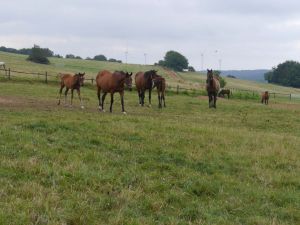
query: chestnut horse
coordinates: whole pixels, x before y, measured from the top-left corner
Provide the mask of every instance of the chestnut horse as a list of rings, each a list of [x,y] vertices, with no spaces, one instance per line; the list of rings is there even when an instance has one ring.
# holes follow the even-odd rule
[[[131,92],[132,88],[132,73],[125,72],[121,71],[116,71],[112,73],[106,70],[102,70],[104,71],[99,72],[96,78],[97,92],[97,94],[99,102],[99,109],[100,111],[104,111],[104,106],[103,106],[105,98],[107,93],[111,93],[111,97],[110,112],[112,112],[112,107],[114,99],[113,97],[115,92],[119,92],[121,99],[122,111],[125,115],[126,113],[124,107],[124,88],[125,90],[124,83],[128,87]],[[103,94],[101,99],[101,90]]]
[[[267,106],[268,104],[269,96],[269,92],[268,91],[264,91],[266,92],[262,93],[261,97],[261,101],[262,105],[264,102]]]
[[[80,87],[83,86],[84,82],[84,77],[85,73],[78,73],[74,75],[68,74],[62,74],[60,73],[58,74],[61,80],[60,86],[61,85],[59,93],[60,94],[59,98],[58,105],[60,105],[62,91],[64,87],[66,87],[65,94],[65,104],[66,106],[67,95],[70,88],[71,90],[71,104],[72,106],[73,97],[73,93],[76,88],[78,95],[78,96],[80,100],[81,108],[84,108],[80,94]]]
[[[145,91],[148,90],[149,90],[149,105],[151,108],[151,92],[153,87],[152,86],[152,79],[156,77],[157,76],[156,72],[158,72],[155,70],[149,70],[151,71],[142,72],[138,72],[135,76],[135,82],[138,93],[139,99],[139,104],[142,106],[144,106]]]
[[[211,70],[207,70],[206,91],[207,90],[208,95],[209,99],[209,108],[213,107],[216,108],[216,105],[217,95],[219,91],[220,87],[220,83],[218,79],[214,77],[212,68]]]
[[[164,78],[158,75],[153,79],[153,88],[157,87],[158,97],[159,104],[158,107],[161,108],[162,108],[162,100],[164,104],[164,107],[166,107],[165,100],[165,95],[166,83]]]

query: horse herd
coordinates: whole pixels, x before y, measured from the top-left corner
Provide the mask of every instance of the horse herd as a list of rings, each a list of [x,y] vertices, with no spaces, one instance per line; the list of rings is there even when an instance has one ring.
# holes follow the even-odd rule
[[[111,72],[106,70],[103,70],[98,73],[96,77],[97,94],[99,105],[99,110],[104,112],[104,103],[106,95],[109,93],[111,98],[110,105],[110,112],[112,112],[112,108],[114,100],[114,95],[117,91],[119,93],[121,98],[122,111],[125,115],[126,113],[124,106],[124,98],[125,84],[130,91],[132,90],[132,73],[120,71]],[[158,107],[162,109],[162,105],[166,108],[165,99],[165,94],[166,84],[165,80],[162,76],[158,75],[156,70],[152,70],[144,72],[138,72],[135,76],[135,82],[138,93],[139,99],[139,104],[144,107],[144,102],[145,94],[146,90],[149,90],[149,106],[151,106],[151,95],[152,89],[156,87],[157,89],[159,103]],[[80,88],[84,83],[84,77],[85,73],[78,73],[74,75],[68,74],[58,74],[61,80],[60,85],[58,105],[60,105],[61,101],[61,97],[63,89],[65,88],[65,103],[66,105],[68,91],[71,90],[71,106],[73,99],[73,93],[75,89],[77,91],[81,106],[81,108],[84,108],[80,94]]]
[[[124,96],[125,84],[130,91],[132,90],[132,73],[120,71],[111,72],[107,70],[103,70],[97,74],[96,79],[97,94],[99,105],[99,110],[104,112],[104,103],[106,95],[109,93],[111,98],[110,105],[110,111],[111,113],[114,100],[114,93],[119,92],[121,99],[122,111],[125,115],[126,113],[124,106]],[[151,106],[151,95],[152,89],[157,88],[158,98],[158,108],[166,107],[165,100],[166,81],[162,76],[158,75],[156,70],[148,70],[150,71],[136,73],[135,78],[135,83],[138,94],[140,106],[144,106],[145,92],[149,90],[149,106]],[[76,89],[80,102],[81,108],[84,108],[80,94],[80,87],[84,85],[84,79],[85,73],[78,73],[74,75],[70,74],[58,74],[61,80],[60,85],[58,105],[60,105],[62,92],[65,87],[65,103],[66,105],[68,91],[71,89],[71,106],[73,99],[73,93]],[[206,89],[208,94],[209,104],[209,108],[216,108],[217,95],[221,96],[225,94],[230,95],[230,90],[220,90],[220,83],[218,77],[214,76],[212,69],[207,71]],[[268,104],[269,95],[267,91],[263,93],[261,102],[267,104]]]

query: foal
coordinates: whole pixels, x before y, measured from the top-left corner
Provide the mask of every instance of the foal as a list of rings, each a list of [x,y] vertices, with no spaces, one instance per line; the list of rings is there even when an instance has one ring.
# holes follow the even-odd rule
[[[111,93],[111,97],[110,112],[112,112],[112,107],[114,100],[113,96],[115,92],[119,92],[121,99],[122,111],[125,115],[127,113],[126,112],[124,108],[124,88],[125,90],[124,83],[128,87],[131,92],[132,86],[132,73],[125,72],[121,71],[116,71],[112,73],[106,70],[103,71],[98,73],[97,78],[96,76],[97,94],[99,102],[99,109],[100,111],[104,111],[104,106],[103,106],[105,98],[107,93]],[[101,90],[103,94],[101,99]]]
[[[83,86],[84,82],[84,77],[85,73],[78,73],[74,75],[68,74],[61,74],[61,73],[59,74],[61,81],[61,85],[59,93],[60,94],[59,98],[58,105],[60,105],[61,97],[63,88],[66,87],[65,92],[65,104],[66,106],[67,95],[70,88],[71,90],[71,104],[72,106],[73,96],[73,92],[76,88],[80,102],[81,108],[84,108],[80,94],[80,87]]]
[[[162,108],[162,100],[164,104],[164,107],[166,107],[165,100],[165,95],[166,83],[164,78],[158,75],[153,79],[153,88],[157,87],[158,97],[159,102],[159,106],[157,107]]]
[[[267,106],[268,104],[269,96],[269,92],[268,91],[264,91],[266,92],[262,93],[261,100],[262,105],[264,102]]]

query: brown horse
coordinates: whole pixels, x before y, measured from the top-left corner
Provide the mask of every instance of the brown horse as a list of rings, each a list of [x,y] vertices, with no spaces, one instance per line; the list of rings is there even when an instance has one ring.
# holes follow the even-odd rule
[[[125,90],[124,83],[128,87],[131,92],[132,88],[132,73],[126,73],[122,71],[116,71],[112,73],[106,70],[102,70],[104,71],[99,72],[96,78],[97,92],[97,94],[99,102],[99,109],[100,111],[104,111],[104,106],[103,106],[105,98],[107,93],[111,93],[111,97],[110,112],[112,112],[112,107],[114,99],[113,98],[115,92],[119,92],[121,99],[122,111],[125,115],[126,113],[124,107],[124,88]],[[101,99],[101,90],[103,94]]]
[[[225,97],[226,94],[229,100],[230,96],[231,93],[229,89],[223,89],[219,92],[218,96],[221,97]]]
[[[138,72],[135,76],[135,82],[138,93],[139,99],[139,104],[142,106],[144,106],[145,91],[148,90],[149,90],[149,105],[151,108],[151,92],[153,87],[152,86],[152,81],[157,75],[155,70],[149,70],[151,71],[142,72]]]
[[[220,84],[218,79],[214,77],[212,68],[211,70],[207,70],[206,91],[207,90],[208,95],[209,99],[209,108],[213,107],[216,108],[216,104],[217,96],[218,93],[220,88]]]
[[[164,104],[164,107],[166,107],[165,100],[165,95],[166,83],[164,78],[158,75],[153,79],[153,88],[157,87],[158,99],[159,103],[158,107],[161,108],[162,108],[162,100]]]
[[[65,104],[66,106],[67,95],[70,88],[71,90],[71,104],[72,106],[73,97],[73,93],[76,88],[78,95],[78,96],[80,100],[81,108],[84,108],[80,94],[80,87],[83,86],[84,82],[84,77],[85,73],[78,73],[74,75],[70,74],[61,74],[60,72],[59,76],[61,80],[60,86],[61,85],[59,93],[60,94],[59,98],[58,105],[60,105],[62,91],[64,87],[66,87],[65,94]]]
[[[268,104],[269,96],[269,92],[268,91],[264,91],[266,92],[262,93],[261,97],[261,101],[262,105],[264,102],[267,106]]]

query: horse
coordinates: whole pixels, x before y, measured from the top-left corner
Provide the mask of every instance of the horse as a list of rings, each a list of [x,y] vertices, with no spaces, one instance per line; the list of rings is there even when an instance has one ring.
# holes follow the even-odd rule
[[[151,92],[153,87],[152,80],[154,78],[158,75],[156,73],[157,71],[155,70],[151,70],[149,71],[136,73],[135,78],[135,82],[138,93],[139,99],[139,104],[142,106],[144,106],[145,91],[148,90],[149,90],[149,107],[151,107]]]
[[[104,111],[104,101],[107,93],[110,93],[111,95],[110,112],[112,112],[112,107],[114,100],[113,96],[115,92],[119,92],[121,98],[122,112],[122,113],[126,114],[126,112],[124,108],[124,88],[125,90],[124,83],[128,87],[131,92],[132,88],[132,73],[125,72],[121,71],[116,71],[112,73],[106,70],[102,70],[104,71],[99,72],[96,78],[97,92],[97,94],[99,102],[99,109],[100,111]],[[101,99],[101,90],[103,94]]]
[[[80,102],[81,108],[84,108],[80,94],[80,87],[84,85],[84,77],[85,73],[78,73],[73,75],[71,74],[65,74],[59,73],[58,76],[60,77],[61,81],[60,85],[61,85],[59,93],[60,94],[59,98],[58,105],[60,105],[61,97],[63,88],[66,87],[65,94],[65,104],[66,106],[67,95],[70,88],[71,90],[71,104],[72,106],[73,97],[73,93],[76,88]]]
[[[262,105],[264,102],[267,106],[268,104],[269,96],[269,92],[268,91],[264,91],[266,92],[262,93],[261,97],[261,101]]]
[[[153,88],[157,87],[158,99],[159,103],[158,107],[161,108],[162,108],[162,100],[164,104],[164,107],[166,107],[165,100],[165,95],[166,83],[164,78],[158,75],[153,79]]]
[[[216,105],[217,95],[219,91],[220,87],[220,83],[218,79],[214,77],[212,68],[210,71],[208,68],[207,72],[206,89],[208,94],[209,100],[209,108],[213,107],[216,108]]]
[[[230,96],[231,93],[229,89],[223,89],[219,92],[218,96],[221,97],[225,97],[226,94],[229,100]]]

